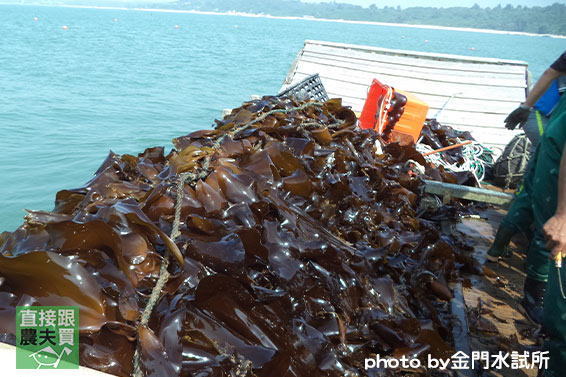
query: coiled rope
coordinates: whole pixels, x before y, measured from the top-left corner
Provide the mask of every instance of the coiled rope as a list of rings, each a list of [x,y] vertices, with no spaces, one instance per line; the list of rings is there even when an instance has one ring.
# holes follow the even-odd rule
[[[494,162],[493,151],[476,142],[474,142],[461,146],[462,150],[461,155],[463,159],[463,163],[449,163],[443,158],[442,153],[429,154],[424,157],[428,162],[437,166],[443,166],[446,171],[453,172],[460,172],[467,171],[472,172],[478,181],[479,182],[483,181],[485,177],[485,173],[487,168],[492,166]],[[420,144],[416,144],[416,149],[419,153],[423,154],[434,151],[434,149],[428,145],[419,143]]]

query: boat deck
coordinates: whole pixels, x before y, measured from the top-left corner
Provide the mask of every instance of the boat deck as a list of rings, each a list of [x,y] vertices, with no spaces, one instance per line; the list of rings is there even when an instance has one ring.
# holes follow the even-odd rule
[[[524,268],[526,257],[525,253],[528,243],[523,235],[516,235],[512,240],[510,247],[513,252],[512,257],[504,259],[497,264],[490,263],[484,267],[484,276],[470,275],[466,278],[470,280],[464,283],[463,294],[467,310],[467,321],[470,331],[468,337],[471,351],[489,351],[490,355],[515,351],[521,354],[526,350],[532,352],[540,350],[542,339],[540,332],[540,327],[529,322],[519,311],[519,301],[522,297],[523,285],[525,277]],[[494,238],[498,226],[505,214],[504,210],[491,208],[477,212],[481,219],[463,219],[452,231],[461,235],[474,243],[474,255],[481,263],[485,263],[485,255]],[[486,371],[486,376],[509,377],[515,376],[536,377],[537,369],[520,369],[502,368],[504,369]]]
[[[453,55],[425,53],[319,41],[307,40],[295,59],[281,89],[281,91],[313,74],[318,73],[329,97],[340,97],[345,105],[351,106],[354,111],[361,112],[367,93],[368,88],[374,78],[389,86],[414,93],[430,106],[428,118],[436,117],[440,123],[451,126],[458,130],[471,132],[478,141],[489,147],[502,149],[519,130],[512,132],[503,127],[505,117],[521,102],[525,100],[530,81],[527,62]],[[444,110],[437,116],[438,111],[446,104]]]

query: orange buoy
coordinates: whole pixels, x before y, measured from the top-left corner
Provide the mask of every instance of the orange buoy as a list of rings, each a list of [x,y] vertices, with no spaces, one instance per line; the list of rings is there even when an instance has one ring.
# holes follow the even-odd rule
[[[179,25],[175,25],[174,28],[177,29],[179,28]]]
[[[38,21],[38,17],[34,17],[34,21]]]
[[[68,26],[65,25],[63,26],[62,27],[63,30],[68,30]]]
[[[475,47],[471,47],[471,49],[469,50],[475,51]]]

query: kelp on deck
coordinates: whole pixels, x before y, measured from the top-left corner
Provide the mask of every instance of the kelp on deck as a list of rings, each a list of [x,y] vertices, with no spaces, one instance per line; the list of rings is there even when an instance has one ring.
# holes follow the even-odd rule
[[[427,167],[426,176],[454,182],[457,178],[429,166],[413,146],[385,145],[382,154],[374,153],[381,142],[374,130],[357,130],[355,114],[337,100],[307,105],[301,111],[291,109],[303,104],[272,96],[246,103],[217,124],[217,130],[195,132],[174,140],[175,149],[165,157],[163,148],[151,148],[136,156],[110,153],[91,181],[79,189],[59,191],[53,212],[31,211],[18,231],[2,234],[0,261],[0,332],[14,334],[16,305],[78,305],[80,309],[80,364],[118,375],[130,375],[135,347],[140,349],[142,369],[146,375],[251,376],[342,376],[395,374],[384,370],[364,370],[364,359],[374,354],[449,357],[454,353],[449,343],[451,323],[442,303],[452,298],[446,282],[456,278],[460,268],[478,269],[474,261],[439,234],[437,225],[416,216],[422,180],[409,174],[405,163],[409,158]],[[150,319],[148,328],[136,326],[158,274],[166,249],[171,252],[168,281]],[[171,237],[179,172],[203,173],[204,179],[185,184],[182,198],[180,233],[172,243]],[[240,131],[233,132],[252,122],[256,123]]]

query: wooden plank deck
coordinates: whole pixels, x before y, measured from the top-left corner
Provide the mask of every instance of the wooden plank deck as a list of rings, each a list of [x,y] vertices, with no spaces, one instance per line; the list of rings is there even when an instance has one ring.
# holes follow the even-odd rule
[[[487,351],[491,354],[502,352],[525,351],[532,352],[540,350],[542,339],[539,326],[532,324],[519,312],[519,302],[522,297],[523,286],[525,277],[524,267],[528,241],[523,235],[519,234],[513,237],[510,248],[513,252],[512,257],[504,259],[497,264],[491,263],[485,266],[483,276],[469,275],[470,284],[463,291],[468,316],[470,347],[472,351]],[[485,264],[486,254],[493,241],[498,226],[506,212],[496,208],[490,208],[479,212],[481,220],[469,219],[464,219],[456,225],[454,232],[474,245],[474,257],[479,261]],[[498,370],[483,370],[485,376],[494,377],[535,377],[537,373],[537,368],[525,368],[519,369],[503,368]],[[498,333],[486,332],[492,325]]]
[[[345,105],[351,106],[354,111],[361,112],[369,86],[374,78],[387,85],[413,93],[431,106],[427,117],[434,117],[450,97],[454,97],[437,119],[442,123],[463,131],[470,131],[477,140],[488,147],[502,149],[519,130],[507,131],[502,124],[506,116],[521,102],[525,100],[529,84],[528,65],[524,62],[518,61],[396,50],[373,47],[307,40],[295,60],[281,89],[282,90],[299,82],[311,74],[318,73],[329,97],[341,97]]]

